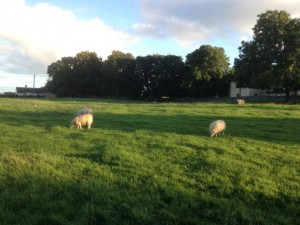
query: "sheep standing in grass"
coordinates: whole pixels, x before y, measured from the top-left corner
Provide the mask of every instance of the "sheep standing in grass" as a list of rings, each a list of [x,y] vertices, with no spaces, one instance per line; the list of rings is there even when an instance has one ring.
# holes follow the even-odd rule
[[[217,121],[212,122],[209,127],[209,135],[212,137],[216,136],[217,137],[218,135],[222,133],[224,134],[225,128],[226,130],[226,125],[225,121],[221,120],[217,120]]]
[[[90,114],[82,114],[84,115],[79,115],[74,118],[71,122],[70,127],[71,128],[73,127],[82,129],[83,124],[84,125],[87,125],[87,128],[90,129],[93,122],[93,116]]]
[[[244,105],[245,104],[245,100],[243,99],[237,99],[237,105]]]
[[[81,115],[85,114],[89,114],[93,115],[93,110],[90,108],[83,108],[79,110],[77,114],[78,116]]]

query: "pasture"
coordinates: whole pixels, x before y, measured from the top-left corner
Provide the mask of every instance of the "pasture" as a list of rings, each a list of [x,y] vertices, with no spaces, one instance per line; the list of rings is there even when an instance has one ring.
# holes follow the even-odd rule
[[[0,225],[85,225],[106,224],[110,225],[171,224],[207,225],[276,224],[284,224],[295,225],[300,223],[300,105],[256,103],[239,106],[228,103],[161,103],[92,99],[6,99],[2,98],[0,105]],[[94,122],[90,130],[69,129],[69,124],[79,109],[87,106],[94,110]],[[211,121],[221,119],[226,121],[227,127],[225,134],[217,138],[209,138],[208,127]]]

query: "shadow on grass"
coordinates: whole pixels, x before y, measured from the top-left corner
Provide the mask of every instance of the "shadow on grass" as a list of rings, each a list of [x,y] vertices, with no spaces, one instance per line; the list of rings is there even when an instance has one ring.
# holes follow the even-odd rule
[[[253,139],[263,141],[278,143],[283,143],[288,142],[296,144],[300,144],[300,126],[296,125],[300,123],[300,118],[275,118],[246,117],[224,116],[223,118],[211,116],[184,115],[180,114],[174,115],[166,115],[160,114],[156,115],[138,114],[124,114],[98,113],[94,117],[94,122],[91,129],[115,130],[127,132],[132,132],[138,130],[144,130],[161,133],[162,132],[173,133],[185,135],[208,136],[208,128],[210,123],[217,119],[224,119],[227,125],[225,136],[233,136]],[[21,126],[30,125],[45,128],[45,131],[51,131],[53,127],[60,126],[68,128],[70,123],[74,116],[68,112],[63,113],[50,111],[30,112],[8,112],[0,109],[0,114],[1,124],[20,127]]]
[[[217,119],[224,119],[227,125],[225,136],[233,136],[246,138],[250,138],[256,140],[278,143],[290,142],[291,143],[300,144],[300,126],[294,126],[300,123],[300,119],[281,118],[279,119],[252,117],[235,117],[225,116],[222,118],[211,116],[168,115],[137,115],[103,114],[98,114],[95,120],[96,124],[95,126],[101,129],[126,131],[131,132],[139,129],[148,130],[152,132],[166,132],[186,135],[207,136],[208,138],[208,127],[211,122]]]
[[[7,125],[20,127],[25,125],[30,126],[45,127],[46,130],[51,130],[51,127],[58,126],[69,127],[71,120],[75,117],[69,113],[65,113],[49,111],[31,112],[21,112],[15,111],[13,112],[9,111],[4,111],[0,110],[0,117],[2,120],[1,124],[5,124]]]
[[[299,218],[295,217],[299,211],[292,196],[277,196],[269,197],[261,193],[237,188],[231,191],[221,192],[222,188],[218,186],[203,186],[203,190],[187,191],[193,187],[186,187],[185,184],[179,185],[173,180],[169,179],[165,182],[159,182],[158,176],[168,176],[167,174],[151,176],[126,170],[122,177],[122,171],[115,175],[119,178],[113,180],[109,174],[94,172],[87,166],[83,168],[74,168],[70,174],[66,175],[63,167],[56,167],[55,171],[46,170],[39,174],[40,168],[35,168],[32,164],[30,171],[22,170],[17,173],[9,174],[1,177],[0,190],[0,217],[2,225],[17,224],[21,225],[34,224],[52,224],[56,225],[71,224],[77,225],[88,224],[131,225],[146,224],[184,224],[195,225],[202,224],[206,225],[219,224],[229,225],[234,224],[244,225],[249,224],[288,224],[295,225],[299,222]]]
[[[105,162],[104,161],[103,157],[105,153],[106,149],[106,147],[105,143],[101,143],[97,140],[94,140],[92,144],[92,147],[88,148],[83,151],[77,151],[77,153],[71,153],[66,155],[66,156],[71,158],[86,159],[93,163],[110,165],[112,165],[110,166],[117,165],[111,161]]]
[[[127,100],[123,99],[107,98],[54,98],[52,99],[47,99],[48,101],[61,102],[68,102],[68,104],[71,103],[86,103],[84,104],[93,103],[103,103],[118,104],[122,104],[126,105],[131,104],[145,104],[145,101],[140,100]]]
[[[37,162],[31,162],[27,165],[23,165],[31,158],[13,162],[14,157],[6,159],[1,157],[0,208],[0,220],[3,225],[17,224],[21,225],[30,224],[73,224],[77,225],[88,224],[191,224],[208,224],[299,224],[299,218],[295,217],[299,212],[299,199],[295,196],[284,195],[268,196],[258,190],[248,190],[239,186],[228,190],[218,183],[201,182],[204,174],[213,177],[212,171],[218,166],[209,162],[204,156],[199,158],[187,157],[186,161],[177,162],[173,165],[181,164],[186,167],[189,173],[179,174],[180,178],[172,177],[172,168],[168,169],[163,165],[159,165],[153,172],[149,171],[146,165],[139,168],[131,168],[118,164],[114,157],[118,155],[117,150],[104,160],[105,150],[105,142],[99,141],[93,135],[91,146],[87,147],[87,151],[69,154],[61,162],[51,163],[51,157],[43,162],[47,166],[43,169]],[[99,113],[95,115],[95,122],[92,129],[128,132],[133,132],[137,130],[144,130],[156,133],[170,133],[208,137],[207,131],[210,122],[216,119],[225,119],[228,127],[225,136],[233,136],[278,143],[292,143],[299,144],[299,125],[300,119],[288,119],[284,118],[276,119],[253,117],[233,117],[215,118],[211,116],[181,115],[152,115],[138,114],[130,115]],[[74,115],[63,113],[49,111],[41,112],[8,112],[0,109],[1,124],[19,127],[28,125],[45,128],[45,132],[50,132],[54,126],[67,126]],[[83,133],[79,131],[67,133],[66,138],[71,139],[81,139]],[[80,162],[81,167],[76,167],[72,158],[87,159]],[[215,148],[216,154],[222,154],[223,149]],[[200,181],[195,181],[195,175],[199,176]],[[202,148],[204,154],[207,149]]]

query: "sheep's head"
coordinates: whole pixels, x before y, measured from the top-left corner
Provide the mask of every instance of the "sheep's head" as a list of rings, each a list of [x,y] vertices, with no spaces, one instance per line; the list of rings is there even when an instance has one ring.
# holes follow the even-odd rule
[[[71,128],[79,128],[81,126],[79,124],[75,123],[72,124],[71,122],[70,127]]]
[[[70,124],[70,128],[75,128],[73,127],[77,128],[78,126],[76,122],[76,119],[73,119]]]

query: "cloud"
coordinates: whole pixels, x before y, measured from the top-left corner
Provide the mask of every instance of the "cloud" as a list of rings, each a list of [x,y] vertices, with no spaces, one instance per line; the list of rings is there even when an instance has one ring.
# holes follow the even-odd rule
[[[252,29],[256,23],[258,15],[268,10],[285,10],[293,16],[300,15],[300,0],[254,0],[250,1],[234,0],[166,0],[162,1],[156,0],[141,0],[139,5],[141,10],[140,14],[144,21],[133,27],[138,33],[155,37],[167,37],[175,40],[184,47],[190,47],[200,42],[208,42],[221,40],[225,42],[231,42],[233,38],[240,41],[242,37],[253,36]]]
[[[74,13],[68,10],[64,10],[58,7],[43,3],[39,3],[32,7],[26,5],[25,0],[9,0],[11,1],[0,0],[0,66],[1,70],[9,73],[21,73],[26,74],[41,73],[46,74],[47,66],[64,56],[73,56],[82,51],[89,50],[97,53],[99,57],[104,58],[110,54],[112,50],[122,50],[126,44],[137,41],[137,37],[123,31],[115,29],[107,25],[99,18],[95,18],[88,20],[79,20]]]
[[[252,38],[252,29],[256,23],[257,16],[267,10],[286,10],[293,17],[300,16],[300,0],[254,0],[250,1],[240,0],[132,0],[135,4],[134,8],[139,10],[140,21],[135,21],[132,26],[134,33],[125,32],[110,26],[97,17],[87,20],[79,19],[76,15],[77,11],[73,12],[45,3],[39,3],[30,7],[24,0],[0,0],[0,70],[8,73],[31,74],[45,74],[48,65],[64,56],[73,56],[79,52],[87,50],[96,52],[99,57],[105,58],[114,50],[125,51],[130,44],[138,42],[143,37],[154,37],[155,40],[174,41],[186,49],[193,50],[203,44],[221,43],[221,47],[228,46],[237,48],[241,40]],[[149,43],[135,49],[138,55],[141,50],[146,51],[147,47],[152,49]],[[79,11],[87,11],[89,8],[80,8]],[[179,45],[177,50],[181,49]]]
[[[138,32],[148,36],[154,36],[159,39],[164,38],[166,38],[164,34],[159,31],[158,27],[155,26],[151,24],[144,24],[136,23],[132,26],[135,31],[139,31]]]

